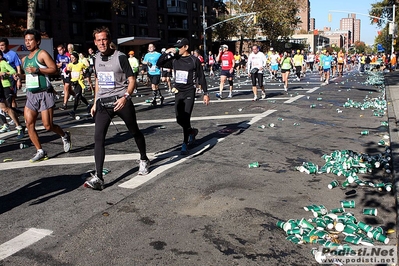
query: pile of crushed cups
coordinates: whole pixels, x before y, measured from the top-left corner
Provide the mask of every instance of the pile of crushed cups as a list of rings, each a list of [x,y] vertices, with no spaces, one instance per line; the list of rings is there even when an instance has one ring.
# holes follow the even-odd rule
[[[285,221],[280,220],[276,222],[277,227],[283,230],[287,236],[286,239],[296,244],[306,244],[304,243],[316,244],[330,249],[343,250],[349,253],[352,249],[349,244],[356,245],[374,246],[374,240],[388,245],[389,239],[385,234],[381,227],[374,227],[362,221],[358,221],[354,214],[348,211],[348,209],[354,209],[356,204],[354,200],[343,200],[340,207],[329,210],[323,205],[315,205],[305,206],[304,210],[312,213],[313,218],[292,219]],[[377,209],[373,208],[363,208],[363,215],[377,216]],[[323,254],[317,250],[312,250],[312,254],[314,255],[317,262],[322,263]]]

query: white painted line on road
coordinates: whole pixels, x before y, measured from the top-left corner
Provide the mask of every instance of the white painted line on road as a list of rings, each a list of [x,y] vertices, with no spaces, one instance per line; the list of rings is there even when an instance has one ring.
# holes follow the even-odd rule
[[[237,126],[240,128],[247,128],[251,125],[255,123],[265,117],[277,111],[278,110],[268,110],[264,112],[260,114],[259,114],[254,117],[248,122],[244,122]]]
[[[191,121],[214,120],[223,119],[231,119],[244,118],[253,117],[259,114],[250,113],[252,114],[247,114],[227,115],[211,116],[197,117],[193,117],[192,116]],[[138,124],[159,124],[172,123],[176,123],[176,118],[170,118],[168,119],[164,119],[144,120],[137,120]],[[94,126],[94,122],[93,124],[83,124],[75,125],[68,128],[74,128],[89,127]],[[119,125],[124,125],[124,121],[118,120],[120,121],[114,121],[114,124]]]
[[[0,245],[0,261],[27,247],[31,245],[45,237],[52,234],[53,232],[54,231],[44,229],[30,228],[29,230],[10,240]]]
[[[11,162],[3,163],[1,165],[0,171],[5,170],[25,168],[34,167],[50,166],[59,165],[66,165],[87,164],[94,163],[94,155],[92,156],[66,157],[62,158],[51,158],[51,156],[49,160],[33,163],[28,162],[30,161],[15,161]],[[105,157],[105,162],[139,160],[141,154],[137,153],[132,153],[128,154],[106,155]],[[149,154],[149,158],[151,159],[155,157],[154,154]]]
[[[290,99],[284,102],[285,103],[291,103],[303,97],[305,95],[298,95],[294,97],[293,97]]]
[[[253,101],[253,97],[246,99],[234,99],[228,98],[230,99],[223,98],[223,100],[211,100],[210,104],[215,103],[220,103],[237,102],[244,102]],[[288,98],[286,97],[284,98],[273,98],[259,99],[259,102],[271,100],[285,100]],[[197,101],[194,103],[203,103],[198,101]]]
[[[196,155],[201,153],[210,147],[215,145],[219,142],[223,141],[225,138],[213,138],[208,141],[198,146],[191,150],[189,156],[180,156],[176,155],[172,157],[168,158],[168,160],[164,163],[152,170],[148,175],[142,176],[138,175],[123,183],[119,185],[119,187],[133,189],[140,186],[145,183],[149,181],[161,173],[175,166],[184,162],[189,159],[190,159]]]
[[[316,87],[314,88],[309,90],[305,93],[312,93],[321,87]]]

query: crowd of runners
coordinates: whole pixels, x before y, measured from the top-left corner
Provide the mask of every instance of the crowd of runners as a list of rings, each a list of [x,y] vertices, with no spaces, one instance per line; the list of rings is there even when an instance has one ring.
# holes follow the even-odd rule
[[[343,51],[322,50],[314,53],[301,50],[277,51],[271,47],[264,53],[258,45],[252,45],[249,53],[231,52],[228,45],[222,45],[216,55],[209,51],[206,56],[202,56],[200,51],[190,49],[189,40],[182,38],[171,48],[162,48],[158,53],[155,44],[149,44],[147,53],[139,60],[133,50],[125,54],[117,50],[111,39],[109,30],[105,27],[94,30],[93,37],[97,52],[89,48],[86,55],[75,51],[72,44],[57,46],[57,55],[54,61],[46,50],[40,50],[41,35],[37,30],[28,30],[24,32],[25,45],[30,54],[21,59],[9,47],[8,39],[0,37],[0,75],[1,79],[0,96],[0,118],[2,122],[0,133],[9,132],[13,123],[19,140],[25,138],[25,130],[37,151],[29,161],[33,163],[49,159],[47,152],[43,149],[35,125],[40,113],[44,128],[59,135],[63,144],[63,152],[69,152],[72,146],[70,132],[63,130],[53,122],[53,116],[56,106],[57,94],[48,77],[59,72],[63,85],[62,105],[57,109],[69,111],[69,115],[74,118],[79,104],[83,103],[88,114],[92,115],[95,121],[94,152],[96,171],[85,184],[88,187],[101,190],[104,186],[102,171],[105,155],[105,139],[108,127],[113,117],[117,115],[124,121],[128,129],[132,134],[140,153],[139,174],[144,175],[149,173],[150,162],[146,154],[145,138],[138,128],[134,106],[131,100],[131,95],[139,91],[138,82],[151,88],[152,94],[151,106],[163,105],[164,99],[160,85],[165,84],[167,93],[175,95],[175,111],[177,123],[182,127],[183,135],[181,154],[187,155],[199,131],[191,126],[191,115],[196,94],[202,93],[204,102],[207,106],[210,100],[205,77],[206,72],[210,79],[220,78],[219,90],[216,94],[217,98],[224,99],[223,90],[228,87],[227,99],[234,97],[234,79],[249,78],[252,85],[253,101],[266,98],[264,78],[283,83],[286,94],[291,82],[301,81],[308,73],[319,73],[321,85],[327,85],[332,78],[342,76],[349,71],[356,70],[361,72],[375,69],[392,71],[397,67],[396,55],[374,54],[348,54]],[[17,105],[16,99],[18,90],[22,88],[22,81],[25,85],[26,93],[26,101],[23,112]],[[92,94],[94,98],[93,105],[85,98],[85,92]],[[69,101],[73,101],[73,107],[68,108]]]

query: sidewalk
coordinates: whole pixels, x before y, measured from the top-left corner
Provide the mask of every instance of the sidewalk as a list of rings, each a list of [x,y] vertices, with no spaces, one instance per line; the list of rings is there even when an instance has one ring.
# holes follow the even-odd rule
[[[398,237],[399,226],[399,222],[398,218],[399,214],[398,201],[399,193],[399,123],[399,71],[396,71],[385,74],[386,93],[388,105],[388,112],[389,132],[391,143],[393,176],[393,184],[395,188],[396,214],[396,236]],[[399,259],[399,253],[398,256]]]

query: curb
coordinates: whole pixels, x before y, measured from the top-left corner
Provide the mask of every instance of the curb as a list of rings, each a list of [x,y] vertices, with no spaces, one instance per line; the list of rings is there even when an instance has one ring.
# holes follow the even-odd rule
[[[396,244],[398,247],[399,241],[398,242],[399,222],[399,208],[398,204],[399,200],[399,128],[397,124],[397,117],[399,117],[399,72],[392,73],[388,73],[385,75],[386,95],[388,105],[387,109],[388,113],[388,120],[389,128],[390,144],[392,155],[393,180],[395,203],[396,201],[396,224],[395,228],[396,232]],[[397,258],[399,258],[399,251],[397,254]]]

